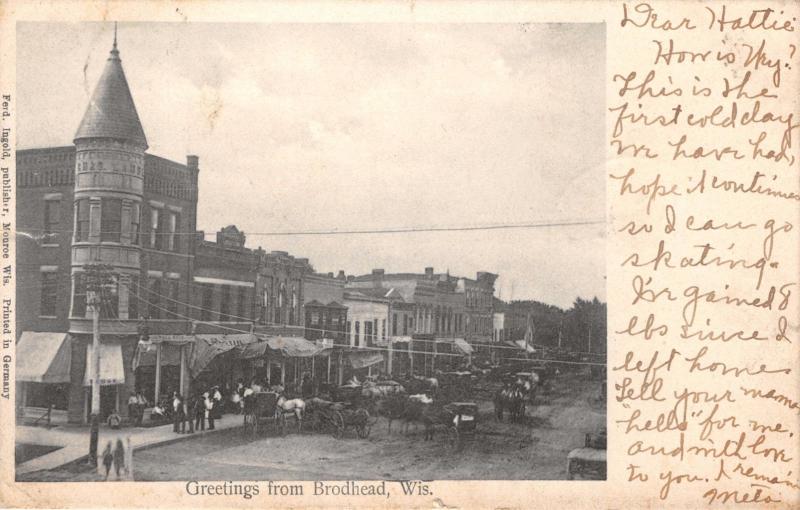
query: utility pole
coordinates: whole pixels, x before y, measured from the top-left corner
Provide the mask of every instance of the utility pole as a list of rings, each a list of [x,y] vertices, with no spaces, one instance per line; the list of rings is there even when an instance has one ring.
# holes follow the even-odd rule
[[[97,458],[99,427],[100,399],[100,333],[99,322],[103,288],[108,282],[110,266],[100,264],[84,265],[84,275],[86,286],[87,306],[91,309],[93,327],[91,368],[86,366],[86,370],[91,370],[92,394],[91,402],[90,433],[90,443],[89,460],[92,465],[97,466]]]

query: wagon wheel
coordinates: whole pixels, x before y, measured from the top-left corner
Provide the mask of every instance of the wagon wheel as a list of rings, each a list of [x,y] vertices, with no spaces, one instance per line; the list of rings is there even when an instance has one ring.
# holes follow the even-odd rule
[[[345,425],[344,418],[341,412],[337,411],[334,411],[331,416],[332,420],[332,434],[335,438],[339,439],[343,438]]]

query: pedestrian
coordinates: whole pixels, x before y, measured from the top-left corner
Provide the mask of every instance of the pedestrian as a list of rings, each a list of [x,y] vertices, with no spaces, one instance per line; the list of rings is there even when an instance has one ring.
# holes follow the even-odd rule
[[[189,429],[188,433],[194,433],[194,422],[193,417],[191,413],[191,403],[189,398],[182,398],[182,407],[181,411],[182,415],[181,428],[181,433],[186,433],[186,424],[188,420]]]
[[[112,464],[114,459],[112,451],[112,442],[108,441],[107,445],[104,450],[102,456],[102,461],[105,468],[105,480],[107,480],[109,475]]]
[[[222,395],[220,391],[219,386],[214,386],[212,389],[213,409],[214,415],[214,419],[221,419],[222,417],[223,408]]]
[[[128,419],[131,424],[136,424],[138,421],[138,400],[135,392],[131,392],[128,401]]]
[[[215,430],[214,421],[214,404],[213,400],[207,391],[204,395],[205,416],[208,421],[209,430]]]
[[[143,418],[145,408],[147,407],[147,401],[141,392],[142,391],[138,391],[136,396],[137,400],[137,417],[136,415],[137,420],[136,422],[137,426],[141,426]]]
[[[121,420],[122,422],[120,415],[116,411],[112,411],[110,415],[109,415],[107,419],[107,423],[111,429],[119,429],[121,425]]]
[[[182,420],[181,413],[183,408],[180,396],[176,391],[173,394],[172,408],[173,412],[173,430],[175,433],[179,433],[179,425]]]
[[[204,398],[199,395],[195,395],[195,398],[193,402],[193,413],[195,420],[195,429],[199,431],[201,430],[205,431],[205,409]]]
[[[116,444],[113,454],[113,461],[117,478],[119,481],[122,470],[125,466],[125,449],[122,441],[118,437]]]

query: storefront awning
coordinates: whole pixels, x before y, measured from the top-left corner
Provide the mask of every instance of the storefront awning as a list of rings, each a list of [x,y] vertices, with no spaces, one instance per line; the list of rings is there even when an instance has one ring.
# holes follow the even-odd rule
[[[100,343],[100,370],[99,379],[100,385],[111,385],[124,384],[125,380],[122,352],[120,344],[104,344]],[[86,353],[86,365],[84,379],[84,386],[91,386],[93,373],[93,344],[88,343]]]
[[[348,358],[353,369],[360,369],[384,362],[383,356],[380,352],[370,351],[360,352],[357,351],[348,353]]]
[[[301,337],[279,336],[270,336],[258,340],[257,342],[242,346],[237,347],[236,357],[240,359],[253,359],[261,357],[270,352],[282,357],[309,357],[317,355],[326,350],[325,348],[305,339]]]
[[[197,377],[212,361],[216,357],[237,347],[250,344],[257,342],[258,338],[254,334],[248,333],[241,334],[219,335],[205,334],[195,335],[195,341],[189,367],[193,377]]]
[[[16,346],[16,381],[25,382],[54,383],[65,383],[70,382],[71,344],[67,333],[45,332],[24,332]]]
[[[454,338],[454,342],[456,346],[462,353],[466,355],[470,355],[474,353],[474,349],[464,338]]]
[[[281,355],[288,357],[308,357],[313,356],[323,349],[304,338],[298,337],[280,337],[267,337],[266,341],[270,349],[274,351],[278,351]]]
[[[534,353],[535,349],[531,346],[527,344],[525,340],[518,340],[514,341],[506,341],[505,344],[509,346],[514,347],[527,352],[528,353]]]
[[[133,360],[133,371],[140,367],[156,366],[158,343],[140,341],[137,347],[137,350]],[[164,342],[162,343],[161,366],[180,366],[180,361],[181,344],[176,344]]]

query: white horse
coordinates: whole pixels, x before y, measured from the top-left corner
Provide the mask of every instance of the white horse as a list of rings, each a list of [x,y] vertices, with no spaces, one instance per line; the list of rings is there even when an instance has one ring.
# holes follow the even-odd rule
[[[279,407],[281,413],[286,414],[294,414],[298,424],[298,431],[300,431],[302,427],[302,417],[306,408],[306,402],[298,398],[287,400],[284,395],[280,395],[277,402],[277,406]]]

